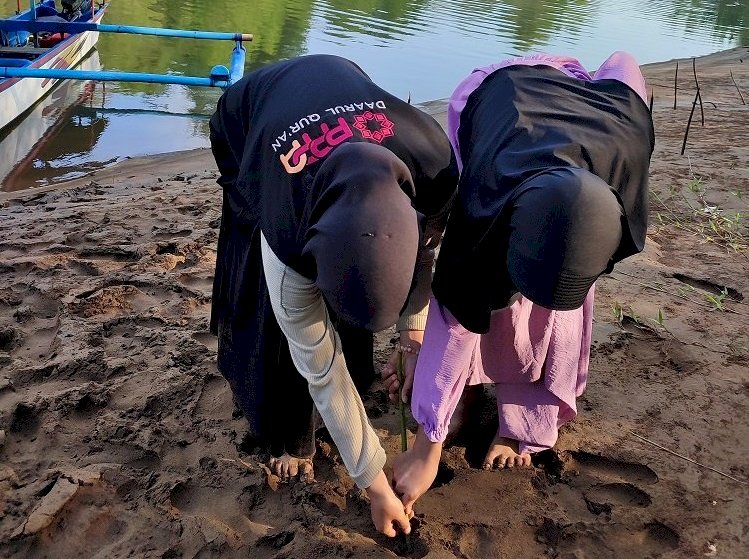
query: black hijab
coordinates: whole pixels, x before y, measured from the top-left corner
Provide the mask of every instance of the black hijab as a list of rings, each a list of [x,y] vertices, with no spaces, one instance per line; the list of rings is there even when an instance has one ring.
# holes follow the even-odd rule
[[[433,281],[433,293],[468,330],[480,333],[488,331],[491,312],[506,305],[508,298],[516,289],[507,271],[508,226],[515,197],[526,181],[553,168],[576,168],[601,178],[602,188],[611,190],[621,204],[623,216],[621,240],[612,257],[610,265],[643,249],[647,225],[647,193],[649,161],[654,145],[654,134],[651,116],[643,100],[624,83],[614,80],[585,81],[569,77],[555,68],[540,66],[512,66],[495,71],[470,96],[460,116],[459,141],[464,168],[460,180],[457,199],[448,222]],[[584,290],[576,289],[578,298]]]
[[[412,206],[411,200],[415,193],[411,175],[405,164],[386,148],[373,144],[357,142],[342,145],[327,158],[316,175],[308,197],[309,202],[302,217],[299,238],[302,244],[299,272],[314,280],[331,309],[347,323],[373,331],[378,331],[395,323],[406,301],[412,284],[417,254],[420,243],[422,217]]]

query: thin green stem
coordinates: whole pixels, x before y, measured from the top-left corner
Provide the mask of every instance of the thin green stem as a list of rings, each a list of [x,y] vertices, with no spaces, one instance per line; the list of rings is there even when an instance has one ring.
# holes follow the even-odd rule
[[[398,393],[398,400],[400,416],[400,430],[401,452],[405,452],[408,450],[407,429],[406,406],[403,400],[404,371],[403,364],[403,352],[399,351],[396,373],[399,384]],[[404,534],[406,548],[408,553],[412,553],[413,549],[412,540],[410,534]]]
[[[408,450],[407,432],[406,425],[406,407],[402,395],[404,381],[403,360],[403,353],[400,351],[398,359],[397,376],[399,383],[398,398],[400,417],[400,428],[401,448],[401,452],[404,452]]]

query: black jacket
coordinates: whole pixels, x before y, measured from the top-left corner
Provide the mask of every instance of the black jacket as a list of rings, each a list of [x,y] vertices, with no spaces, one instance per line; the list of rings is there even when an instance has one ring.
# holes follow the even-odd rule
[[[642,99],[624,83],[614,80],[585,81],[573,78],[552,67],[518,65],[500,69],[491,75],[471,94],[461,115],[458,136],[463,165],[457,198],[450,216],[437,263],[433,285],[434,295],[467,328],[475,332],[487,332],[491,311],[504,306],[511,291],[501,259],[507,240],[501,228],[509,202],[523,182],[542,171],[556,167],[578,167],[589,171],[604,180],[618,197],[624,210],[623,238],[611,264],[643,249],[647,227],[648,179],[649,162],[654,146],[654,131],[650,113]]]
[[[252,230],[259,225],[272,250],[287,265],[309,277],[302,256],[307,228],[306,217],[321,191],[314,187],[317,173],[325,159],[341,144],[353,142],[371,142],[385,147],[407,166],[412,180],[403,186],[416,211],[424,215],[432,228],[443,229],[456,191],[457,167],[447,138],[439,124],[430,116],[381,89],[354,63],[336,56],[312,55],[270,65],[248,75],[224,93],[211,120],[211,144],[221,175],[218,182],[224,189],[224,205],[218,248],[212,319],[212,327],[219,316],[231,320],[242,320],[243,279],[249,266],[259,265],[233,256],[243,252],[230,245],[243,242],[237,234]]]

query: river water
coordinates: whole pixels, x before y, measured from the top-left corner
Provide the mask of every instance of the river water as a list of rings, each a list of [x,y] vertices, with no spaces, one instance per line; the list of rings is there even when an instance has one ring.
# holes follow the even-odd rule
[[[224,0],[112,0],[104,23],[254,33],[255,39],[248,47],[246,71],[276,60],[307,53],[329,53],[345,56],[357,62],[376,82],[396,95],[416,102],[448,97],[457,83],[474,68],[508,56],[537,51],[571,54],[593,69],[613,50],[628,50],[642,63],[700,55],[749,42],[749,1],[743,0],[312,0],[232,2]],[[221,92],[213,89],[138,84],[66,83],[52,94],[17,127],[0,138],[0,178],[3,190],[17,190],[68,180],[124,158],[207,146],[207,121]],[[215,64],[228,65],[232,43],[101,34],[95,54],[83,63],[89,68],[205,76]],[[14,13],[16,0],[0,0],[0,16]]]

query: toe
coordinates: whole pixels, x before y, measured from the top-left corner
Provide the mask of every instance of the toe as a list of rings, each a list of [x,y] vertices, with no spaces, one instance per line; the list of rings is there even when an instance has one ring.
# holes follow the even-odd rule
[[[314,472],[313,465],[311,461],[305,461],[300,464],[300,480],[306,483],[310,483],[314,481]]]
[[[272,467],[271,468],[275,475],[277,476],[282,480],[284,479],[285,471],[285,461],[281,458],[274,458]]]
[[[299,460],[293,458],[289,460],[288,473],[289,477],[293,478],[297,476],[298,475],[299,467]]]
[[[494,467],[497,460],[501,452],[496,448],[492,447],[494,448],[490,448],[485,457],[483,464],[484,469],[491,469]]]
[[[506,456],[500,453],[495,459],[493,463],[493,469],[503,469],[505,466],[506,460]]]

